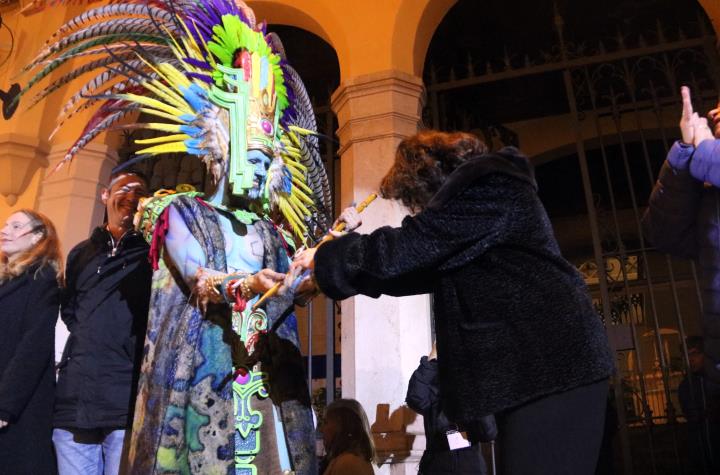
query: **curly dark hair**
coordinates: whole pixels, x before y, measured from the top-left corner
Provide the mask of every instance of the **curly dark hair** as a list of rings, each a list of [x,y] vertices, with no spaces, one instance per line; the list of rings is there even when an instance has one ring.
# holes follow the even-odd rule
[[[463,132],[444,132],[433,130],[424,130],[413,136],[405,138],[398,146],[394,164],[382,181],[380,191],[384,198],[399,200],[413,212],[422,210],[443,184],[448,176],[459,166],[471,157],[487,152],[487,146],[475,135]]]

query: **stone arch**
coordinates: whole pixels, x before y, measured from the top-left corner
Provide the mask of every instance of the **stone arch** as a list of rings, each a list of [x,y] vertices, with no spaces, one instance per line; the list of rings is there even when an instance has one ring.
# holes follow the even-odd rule
[[[397,12],[393,34],[392,49],[392,62],[395,68],[418,76],[422,76],[426,53],[436,29],[452,6],[458,1],[456,0],[439,0],[435,1],[429,0],[403,0]]]
[[[289,1],[285,0],[251,0],[246,3],[253,9],[258,20],[264,20],[272,24],[291,26],[305,30],[319,37],[335,49],[342,72],[344,60],[348,60],[342,52],[348,52],[346,37],[341,28],[341,24],[327,8],[322,8],[318,1],[306,0]]]
[[[720,39],[720,3],[716,0],[699,0],[699,3],[705,11],[713,26],[717,35]]]

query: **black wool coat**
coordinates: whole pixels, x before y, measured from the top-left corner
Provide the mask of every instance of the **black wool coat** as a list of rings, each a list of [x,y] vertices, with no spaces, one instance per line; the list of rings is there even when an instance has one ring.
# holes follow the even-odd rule
[[[397,296],[432,293],[438,355],[440,391],[445,413],[453,420],[466,423],[549,394],[568,390],[606,378],[612,373],[614,365],[603,325],[593,308],[583,280],[577,270],[561,256],[549,219],[537,196],[532,166],[516,149],[508,147],[496,153],[474,157],[453,172],[425,209],[416,215],[404,218],[400,228],[382,227],[367,235],[353,233],[322,245],[315,254],[315,276],[320,289],[331,298],[342,299],[358,294],[374,297],[384,294]]]
[[[54,427],[89,429],[97,428],[120,429],[130,427],[148,314],[152,271],[148,258],[149,247],[138,232],[127,233],[118,243],[114,243],[105,227],[97,227],[89,239],[79,244],[70,251],[67,262],[66,285],[62,295],[61,316],[70,332],[59,368],[54,414]]]
[[[52,438],[52,413],[55,382],[54,363],[54,339],[55,325],[58,317],[59,291],[54,269],[46,266],[39,270],[37,266],[32,266],[21,275],[0,285],[0,418],[11,423],[0,431],[0,473],[11,475],[43,475],[56,473]]]

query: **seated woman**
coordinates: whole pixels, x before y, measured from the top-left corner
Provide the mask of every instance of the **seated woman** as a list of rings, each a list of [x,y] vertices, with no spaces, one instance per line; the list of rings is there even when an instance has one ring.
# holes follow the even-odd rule
[[[332,402],[325,411],[325,418],[321,428],[326,455],[321,467],[320,473],[324,475],[372,475],[374,471],[371,463],[375,455],[375,451],[366,414],[359,402],[353,399],[340,399]]]
[[[12,214],[0,232],[0,322],[2,326],[0,333],[0,459],[3,473],[44,475],[56,473],[52,439],[52,415],[55,379],[54,366],[54,334],[59,305],[59,283],[62,278],[62,266],[58,238],[54,227],[47,217],[30,210],[22,210]]]

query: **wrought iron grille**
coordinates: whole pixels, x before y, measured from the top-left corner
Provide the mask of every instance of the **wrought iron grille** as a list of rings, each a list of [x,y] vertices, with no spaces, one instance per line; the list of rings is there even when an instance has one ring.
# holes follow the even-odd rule
[[[617,367],[609,413],[618,420],[606,430],[618,429],[613,444],[603,455],[619,474],[688,474],[686,421],[679,404],[677,388],[689,368],[685,336],[701,333],[702,303],[695,264],[658,253],[646,240],[640,223],[654,181],[672,142],[678,138],[681,105],[679,90],[682,83],[692,87],[696,110],[706,112],[716,104],[720,87],[720,58],[711,26],[696,5],[698,19],[690,24],[672,25],[672,19],[658,20],[653,30],[629,35],[619,29],[615,39],[582,38],[574,42],[566,40],[565,22],[556,6],[553,20],[554,46],[550,52],[531,52],[512,56],[505,48],[499,61],[472,58],[443,72],[431,65],[425,70],[429,98],[424,120],[435,129],[476,131],[493,148],[509,144],[533,149],[541,198],[547,207],[564,255],[581,270],[616,353]],[[539,107],[521,103],[513,94],[530,96],[529,90],[555,98]],[[498,102],[487,96],[506,97],[507,110],[497,111]]]

